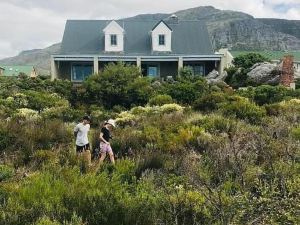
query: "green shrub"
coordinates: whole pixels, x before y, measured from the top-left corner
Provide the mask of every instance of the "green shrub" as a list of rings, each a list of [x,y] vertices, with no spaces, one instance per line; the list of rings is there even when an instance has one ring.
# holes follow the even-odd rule
[[[180,78],[187,80],[190,80],[194,78],[194,73],[192,67],[188,66],[184,66],[186,67],[181,68],[179,72],[180,76]]]
[[[234,62],[233,63],[236,67],[241,68],[248,69],[252,67],[253,65],[257,63],[269,61],[269,59],[258,53],[249,53],[247,54],[243,54],[238,56],[234,58]]]
[[[49,218],[44,216],[45,217],[43,217],[39,219],[38,220],[35,224],[36,225],[60,225],[62,224],[57,221],[54,221]]]
[[[234,66],[235,67],[231,67],[226,70],[228,74],[228,75],[225,80],[226,83],[235,88],[249,86],[248,78],[247,74],[252,66],[257,63],[269,61],[269,59],[257,53],[250,53],[246,54],[240,55],[236,57],[235,58],[233,62]]]
[[[56,107],[67,107],[69,106],[69,102],[58,95],[56,94],[50,94],[45,92],[27,91],[25,93],[28,99],[28,108],[39,111],[40,112],[45,109],[47,108]]]
[[[283,116],[289,120],[291,121],[298,122],[300,119],[300,100],[298,99],[291,99],[287,101],[283,101],[279,103],[269,104],[271,105],[265,105],[266,110],[268,115],[273,116]]]
[[[128,98],[128,105],[129,103],[131,107],[134,106],[144,105],[148,102],[151,95],[153,91],[153,89],[151,86],[150,79],[146,77],[140,78],[140,77],[136,79],[130,84],[129,84],[127,92]]]
[[[10,137],[4,144],[5,148],[1,150],[4,151],[9,155],[13,155],[18,152],[19,153],[15,155],[18,160],[14,160],[14,163],[29,163],[32,158],[32,155],[36,150],[41,149],[47,150],[60,148],[58,147],[63,146],[67,146],[73,142],[73,125],[72,127],[60,120],[35,120],[37,121],[27,120],[21,121],[21,123],[19,119],[11,119],[11,120],[0,123],[0,127],[6,131],[5,136]]]
[[[32,156],[32,162],[36,168],[41,169],[43,165],[45,165],[51,163],[55,163],[56,159],[58,158],[57,156],[58,152],[54,152],[49,150],[39,150],[35,152],[34,152]]]
[[[280,102],[287,99],[296,97],[300,96],[298,93],[292,90],[282,86],[261,85],[261,86],[254,88],[246,88],[248,89],[238,91],[239,94],[245,97],[247,97],[251,99],[256,103],[259,105],[270,104]]]
[[[118,63],[116,64],[110,64],[106,66],[103,72],[89,77],[84,83],[84,87],[86,87],[86,103],[101,105],[102,103],[106,108],[111,108],[116,105],[124,106],[124,107],[128,108],[132,105],[136,105],[145,104],[148,102],[152,89],[150,85],[150,80],[146,78],[141,78],[141,74],[139,70],[136,66],[129,66],[122,63]]]
[[[0,122],[0,152],[5,151],[14,141],[15,135],[8,130],[7,128],[7,124],[4,122]]]
[[[225,78],[225,82],[229,85],[234,88],[244,87],[247,86],[247,70],[243,68],[233,67],[231,67],[226,70],[226,71],[228,74],[229,75]]]
[[[238,73],[238,68],[234,66],[232,66],[230,67],[225,69],[225,70],[227,73],[227,77],[225,78],[225,82],[229,84],[232,83],[231,81],[235,75],[236,74]]]
[[[72,93],[72,87],[73,85],[71,81],[65,80],[59,80],[51,81],[50,78],[45,78],[40,76],[38,77],[33,79],[29,77],[17,78],[12,78],[2,77],[0,80],[0,96],[4,97],[4,98],[15,95],[15,94],[24,92],[25,91],[34,91],[41,92],[56,93],[63,97],[68,98],[66,99],[71,100],[72,96],[71,91]]]
[[[143,158],[138,161],[137,166],[135,173],[136,177],[139,178],[143,175],[142,174],[148,170],[156,170],[164,168],[164,166],[165,156],[159,154],[153,153],[148,153],[143,156]]]
[[[172,83],[163,83],[163,84],[159,91],[160,94],[165,94],[169,95],[177,102],[183,104],[191,104],[198,98],[204,95],[208,92],[209,88],[209,86],[204,78],[196,78],[192,80],[179,79],[179,80]]]
[[[14,173],[14,169],[12,167],[5,165],[0,165],[0,182],[7,180],[12,177],[13,177]]]
[[[226,100],[226,95],[220,92],[215,92],[205,95],[194,102],[193,106],[196,110],[205,111],[212,111],[218,109],[220,103],[224,103]]]
[[[173,100],[171,96],[167,95],[157,95],[153,97],[149,100],[150,107],[151,106],[152,106],[156,105],[161,106],[165,104],[169,104],[173,103]]]
[[[236,121],[233,119],[227,118],[221,115],[215,114],[209,114],[211,115],[202,116],[189,121],[192,124],[202,127],[207,131],[213,134],[227,133],[229,134],[235,131],[237,126],[237,121]]]
[[[251,103],[248,99],[240,97],[233,97],[228,103],[224,103],[221,109],[225,116],[234,116],[237,118],[248,121],[251,123],[259,123],[261,120],[266,114],[266,113],[265,109],[258,106],[253,103]]]
[[[300,127],[296,127],[298,128],[293,128],[291,133],[293,137],[297,140],[300,140]]]

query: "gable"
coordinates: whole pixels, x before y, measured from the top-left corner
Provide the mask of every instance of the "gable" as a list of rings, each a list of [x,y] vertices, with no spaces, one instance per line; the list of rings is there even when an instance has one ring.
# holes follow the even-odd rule
[[[152,51],[161,52],[171,52],[172,50],[172,30],[165,22],[161,21],[152,29],[151,35],[152,47]]]
[[[172,29],[167,23],[162,20],[156,24],[152,29],[152,32],[157,29],[169,29],[167,30],[172,31]]]
[[[110,22],[103,30],[105,36],[104,40],[105,46],[105,52],[123,52],[124,50],[124,29],[114,20]]]
[[[124,33],[124,29],[115,21],[114,20],[110,22],[103,30],[104,33],[114,33],[119,34]]]

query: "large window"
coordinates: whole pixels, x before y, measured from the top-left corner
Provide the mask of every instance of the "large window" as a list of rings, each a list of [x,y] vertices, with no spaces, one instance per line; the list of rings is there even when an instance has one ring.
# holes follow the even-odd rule
[[[158,67],[156,66],[149,66],[148,69],[148,74],[147,75],[151,77],[156,77],[158,74]]]
[[[115,34],[111,34],[113,35],[110,35],[111,42],[111,46],[117,46],[117,35]]]
[[[88,63],[77,63],[72,65],[72,80],[75,81],[82,81],[86,78],[92,74],[93,74],[93,65]]]
[[[188,62],[190,63],[186,63],[185,62],[184,67],[189,67],[192,71],[193,75],[204,76],[205,74],[205,64],[203,63],[196,63]]]
[[[165,35],[164,34],[160,34],[159,37],[159,45],[165,45]]]
[[[199,75],[204,76],[205,72],[204,69],[205,71],[204,65],[195,65],[191,68],[193,68],[194,75]]]

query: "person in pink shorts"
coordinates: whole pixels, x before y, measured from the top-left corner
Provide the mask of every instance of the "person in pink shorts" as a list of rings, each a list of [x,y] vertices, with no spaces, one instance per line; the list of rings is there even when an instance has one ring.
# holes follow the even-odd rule
[[[111,119],[107,120],[104,125],[101,129],[100,138],[99,136],[100,142],[100,151],[101,155],[100,160],[100,164],[103,162],[106,157],[107,152],[108,153],[110,157],[110,160],[112,164],[115,164],[114,156],[110,143],[111,135],[110,130],[111,132],[112,127],[115,127],[115,121]]]

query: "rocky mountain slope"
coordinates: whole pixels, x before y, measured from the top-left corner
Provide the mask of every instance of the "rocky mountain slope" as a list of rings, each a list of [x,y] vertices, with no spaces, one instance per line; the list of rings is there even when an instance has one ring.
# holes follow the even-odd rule
[[[270,26],[275,30],[279,32],[291,35],[297,37],[299,40],[300,38],[300,21],[298,20],[290,20],[278,19],[264,18],[260,18],[262,19],[257,19],[257,20]]]
[[[218,49],[223,47],[227,47],[233,50],[294,50],[300,50],[300,21],[293,21],[278,19],[257,19],[245,13],[227,10],[220,10],[210,6],[200,7],[174,12],[180,20],[203,20],[207,25],[214,49]],[[60,52],[59,51],[60,44],[56,44],[44,49],[25,51],[14,57],[0,60],[0,64],[4,65],[19,64],[17,65],[31,64],[36,66],[41,73],[49,73],[50,67],[50,55]],[[172,14],[145,14],[125,19],[127,20],[157,20],[164,19],[170,16]]]
[[[208,29],[214,48],[217,49],[224,47],[228,47],[234,50],[262,50],[260,49],[269,50],[300,50],[300,31],[294,28],[300,27],[300,21],[280,20],[282,25],[279,25],[277,20],[269,19],[257,19],[245,13],[228,10],[220,10],[210,6],[200,7],[175,12],[179,19],[184,20],[202,20],[206,22]],[[172,14],[143,14],[128,19],[139,19],[144,20],[156,18],[161,19],[166,18]],[[297,30],[294,32],[290,31],[292,30]]]
[[[50,55],[59,53],[60,49],[60,43],[58,43],[44,49],[39,49],[23,51],[18,55],[17,56],[4,59],[0,60],[0,65],[34,65],[37,69],[39,74],[48,75],[50,74]]]

